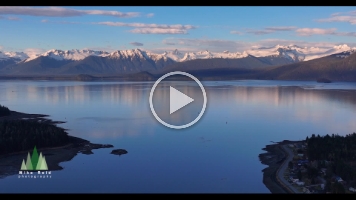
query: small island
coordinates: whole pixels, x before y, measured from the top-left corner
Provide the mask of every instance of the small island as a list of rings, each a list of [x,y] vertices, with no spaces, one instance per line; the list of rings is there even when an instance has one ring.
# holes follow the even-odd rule
[[[121,156],[121,155],[129,153],[124,149],[114,149],[116,150],[112,150],[111,154],[117,155]]]
[[[273,193],[356,193],[356,133],[344,136],[334,135],[336,134],[322,136],[314,134],[302,141],[285,141],[266,146],[263,150],[268,152],[259,155],[262,163],[269,166],[263,170],[263,181],[267,188]]]
[[[59,170],[64,169],[58,165],[59,163],[69,161],[79,153],[88,155],[93,154],[92,150],[102,148],[112,148],[114,145],[106,144],[93,144],[86,140],[68,135],[65,129],[64,129],[56,125],[64,122],[46,119],[47,115],[35,114],[29,114],[12,111],[4,106],[0,105],[0,178],[17,174],[21,166],[21,162],[27,156],[28,152],[32,152],[35,146],[46,157],[49,170]]]

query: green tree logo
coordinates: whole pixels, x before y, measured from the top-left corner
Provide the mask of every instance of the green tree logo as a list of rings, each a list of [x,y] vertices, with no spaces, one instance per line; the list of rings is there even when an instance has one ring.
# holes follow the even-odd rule
[[[48,170],[47,163],[44,156],[42,156],[42,151],[39,156],[37,150],[36,146],[35,146],[31,157],[29,151],[27,157],[26,163],[25,160],[22,161],[21,170]]]

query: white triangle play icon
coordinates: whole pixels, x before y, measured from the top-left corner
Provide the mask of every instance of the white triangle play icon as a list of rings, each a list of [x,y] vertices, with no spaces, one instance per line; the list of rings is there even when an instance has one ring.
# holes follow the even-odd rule
[[[190,103],[194,101],[194,99],[193,99],[181,92],[174,88],[170,86],[170,114],[171,114],[183,107]]]

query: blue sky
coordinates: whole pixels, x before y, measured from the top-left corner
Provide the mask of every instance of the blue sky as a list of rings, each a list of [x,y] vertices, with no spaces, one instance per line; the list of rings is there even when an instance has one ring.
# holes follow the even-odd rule
[[[301,46],[331,47],[340,44],[347,44],[352,47],[356,47],[356,7],[281,7],[225,7],[221,6],[193,7],[183,7],[148,6],[144,7],[0,7],[0,51],[31,51],[39,53],[52,49],[59,49],[64,50],[89,48],[89,49],[109,51],[138,48],[158,52],[176,49],[183,51],[196,51],[200,50],[219,51],[228,50],[234,52],[241,51],[254,47],[295,44]]]

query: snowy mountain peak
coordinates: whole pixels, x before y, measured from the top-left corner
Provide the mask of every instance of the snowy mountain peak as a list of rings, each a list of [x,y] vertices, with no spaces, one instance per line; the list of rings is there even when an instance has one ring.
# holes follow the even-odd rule
[[[334,54],[343,52],[344,51],[350,50],[350,48],[347,44],[335,46],[331,48],[319,47],[301,47],[297,45],[291,44],[286,46],[282,45],[278,45],[271,47],[261,47],[245,51],[248,53],[257,57],[274,56],[281,56],[297,62],[300,61],[306,61],[326,56]]]
[[[124,59],[131,59],[135,58],[144,59],[149,59],[149,57],[146,52],[140,49],[136,48],[137,49],[125,50],[118,50],[113,52],[108,56],[110,57],[119,59],[123,58]]]
[[[350,47],[350,50],[345,51],[338,53],[332,55],[338,57],[342,58],[346,58],[352,54],[356,52],[356,48],[352,48],[352,50]]]
[[[28,58],[29,58],[29,56],[23,52],[1,52],[0,50],[0,60],[3,60],[12,59],[17,62],[20,62]]]
[[[52,49],[42,54],[35,56],[33,56],[26,60],[25,62],[35,59],[41,56],[48,57],[58,60],[75,60],[73,61],[81,60],[89,56],[106,56],[109,54],[108,52],[91,50],[87,49],[79,50],[78,49],[66,50],[65,51],[56,49]]]
[[[288,59],[293,62],[305,61],[330,55],[335,55],[341,57],[346,57],[356,51],[356,48],[352,48],[345,44],[337,45],[329,48],[323,47],[301,47],[295,44],[285,45],[278,44],[270,47],[253,46],[248,50],[243,51],[242,53],[238,52],[231,52],[227,50],[220,52],[212,52],[208,50],[198,51],[192,52],[180,51],[177,49],[170,51],[166,51],[161,54],[151,52],[137,48],[136,49],[118,50],[110,53],[103,51],[99,51],[88,49],[78,49],[66,50],[52,49],[39,55],[33,52],[29,53],[17,52],[8,52],[0,51],[0,60],[12,59],[16,63],[23,61],[27,62],[42,56],[52,58],[58,60],[69,60],[76,61],[81,60],[89,56],[111,57],[117,59],[127,59],[131,60],[136,59],[151,60],[155,61],[164,60],[164,61],[171,60],[178,62],[180,62],[197,59],[206,59],[215,58],[234,59],[248,57],[280,57]]]
[[[346,44],[341,44],[343,45],[338,45],[333,47],[334,49],[348,51],[346,50],[351,50],[351,48]]]
[[[172,54],[177,55],[181,55],[181,53],[177,50],[179,49],[175,49],[172,53]]]

